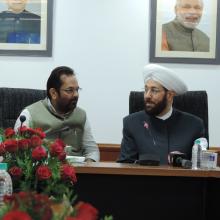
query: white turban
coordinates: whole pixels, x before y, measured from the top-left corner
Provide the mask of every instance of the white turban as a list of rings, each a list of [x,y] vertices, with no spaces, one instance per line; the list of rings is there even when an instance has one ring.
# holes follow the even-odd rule
[[[163,67],[159,65],[154,64],[150,64],[145,66],[143,71],[144,77],[144,81],[145,83],[149,80],[151,79],[159,83],[164,87],[169,90],[175,91],[176,95],[180,95],[188,91],[186,84],[179,78],[175,75],[173,71],[167,68]]]

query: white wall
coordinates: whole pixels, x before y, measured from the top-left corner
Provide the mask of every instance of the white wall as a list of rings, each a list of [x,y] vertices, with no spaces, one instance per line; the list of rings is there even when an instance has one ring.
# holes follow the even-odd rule
[[[86,109],[88,115],[92,126],[95,138],[98,143],[114,143],[119,144],[122,136],[122,118],[128,114],[128,98],[130,90],[139,90],[143,88],[142,72],[143,66],[149,62],[149,0],[55,0],[54,11],[54,30],[53,55],[51,58],[11,57],[0,57],[0,87],[7,87],[34,88],[44,89],[50,72],[55,67],[61,65],[69,65],[77,72],[80,85],[83,89],[80,98],[79,105]],[[178,74],[188,85],[190,90],[207,90],[209,98],[209,106],[210,146],[220,146],[220,136],[218,130],[220,126],[220,118],[218,117],[220,110],[220,106],[218,102],[219,93],[218,82],[220,82],[220,67],[212,65],[167,64],[166,64],[163,65],[175,70]]]

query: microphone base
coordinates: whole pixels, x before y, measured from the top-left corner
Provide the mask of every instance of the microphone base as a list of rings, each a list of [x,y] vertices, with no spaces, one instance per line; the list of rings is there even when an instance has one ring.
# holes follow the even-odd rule
[[[160,162],[159,161],[151,160],[139,160],[138,159],[137,164],[147,166],[159,166],[160,164]]]

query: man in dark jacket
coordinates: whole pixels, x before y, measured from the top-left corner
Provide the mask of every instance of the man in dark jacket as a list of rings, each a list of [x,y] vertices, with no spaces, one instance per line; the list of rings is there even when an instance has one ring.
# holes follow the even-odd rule
[[[205,129],[201,119],[193,115],[177,110],[172,107],[173,99],[175,95],[179,95],[184,93],[188,90],[186,86],[170,69],[157,65],[151,64],[144,67],[145,79],[145,91],[144,96],[145,106],[145,110],[137,112],[125,117],[123,121],[123,137],[121,145],[121,150],[118,162],[128,162],[133,163],[143,155],[150,159],[157,160],[162,164],[168,164],[168,157],[171,152],[178,152],[185,153],[189,160],[191,156],[191,150],[195,139],[203,137]]]

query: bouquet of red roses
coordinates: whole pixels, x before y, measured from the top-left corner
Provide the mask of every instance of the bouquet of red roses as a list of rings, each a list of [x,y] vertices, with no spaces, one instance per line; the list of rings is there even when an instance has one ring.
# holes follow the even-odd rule
[[[54,205],[47,195],[39,194],[32,192],[18,192],[20,193],[15,193],[10,196],[5,196],[4,199],[5,204],[0,210],[0,219],[5,220],[14,220],[12,219],[21,220],[97,220],[98,216],[98,212],[96,208],[87,203],[80,202],[74,206],[72,206],[67,202],[62,205],[60,209],[56,204]],[[106,220],[112,219],[106,217]]]
[[[4,160],[8,165],[8,171],[12,178],[14,192],[19,191],[34,191],[40,193],[44,193],[55,198],[55,199],[62,200],[65,194],[70,200],[74,198],[73,191],[73,187],[77,180],[74,167],[67,163],[66,159],[66,154],[64,149],[65,145],[62,140],[58,139],[52,142],[45,139],[45,133],[39,128],[34,129],[25,127],[21,127],[16,134],[12,127],[2,131],[1,133],[0,156],[3,156]]]
[[[5,220],[82,220],[97,220],[98,216],[98,210],[88,203],[80,202],[72,207],[72,204],[75,199],[74,192],[74,185],[77,180],[75,170],[66,160],[65,145],[59,138],[53,142],[46,140],[44,132],[39,128],[34,129],[25,127],[21,127],[16,134],[12,128],[0,131],[0,156],[3,156],[4,160],[8,165],[8,171],[12,178],[14,193],[10,196],[5,196],[4,201],[5,205],[0,209],[0,219]],[[103,220],[112,220],[111,216],[105,216]]]

